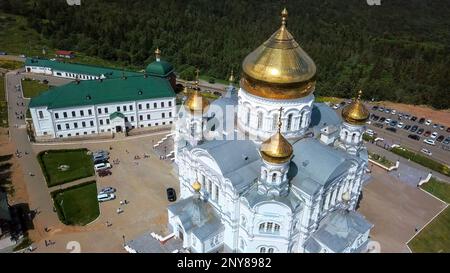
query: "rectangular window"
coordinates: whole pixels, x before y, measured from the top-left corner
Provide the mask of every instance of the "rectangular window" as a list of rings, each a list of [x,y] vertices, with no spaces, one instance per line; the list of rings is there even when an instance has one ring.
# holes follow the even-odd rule
[[[149,109],[150,108],[150,104],[148,102],[146,105],[146,109]]]
[[[86,127],[86,124],[83,120],[82,125],[83,128]]]
[[[106,124],[110,125],[108,124],[110,124],[110,120],[108,119],[106,119]]]
[[[125,122],[128,122],[128,117],[125,117]]]
[[[215,199],[218,204],[219,202],[219,188],[216,184],[215,189],[216,189],[215,192]]]
[[[143,116],[141,114],[139,117],[140,122],[141,121],[143,120]]]
[[[157,108],[157,103],[155,101],[154,106],[154,108]]]
[[[120,106],[117,106],[117,111],[120,111]]]
[[[147,114],[147,119],[148,121],[151,117],[150,114]]]
[[[57,126],[57,130],[61,130],[61,125],[58,124]]]
[[[127,112],[126,108],[127,110],[126,105],[124,105],[123,108],[124,113],[126,110]]]
[[[172,101],[169,101],[168,104],[169,107],[173,106],[172,105]]]
[[[100,125],[103,125],[103,120],[101,118],[99,121]]]
[[[165,118],[165,113],[162,113],[162,118]]]
[[[76,115],[75,111],[72,111],[72,117],[75,117]]]
[[[101,114],[102,112],[101,108],[98,108],[98,114]]]
[[[82,116],[84,116],[84,111],[82,110],[80,110],[80,116],[84,117]]]
[[[164,102],[161,102],[161,106],[163,109],[164,105]]]
[[[87,134],[86,130],[85,132],[83,132],[84,135],[88,135]]]
[[[169,112],[169,117],[172,117],[172,112]]]
[[[42,119],[44,118],[43,112],[42,111],[38,111],[39,118]]]
[[[107,107],[106,109],[105,107],[104,112],[107,114],[109,112]]]
[[[94,123],[91,119],[90,124],[91,127],[94,126]]]
[[[130,111],[134,110],[133,109],[133,106],[131,104],[129,107]]]
[[[134,116],[131,116],[130,118],[131,122],[134,122]]]
[[[78,128],[78,123],[76,121],[74,124],[74,128]]]
[[[70,127],[68,123],[65,124],[66,129],[70,129]]]
[[[67,112],[63,112],[63,117],[66,118],[67,118]]]
[[[88,109],[88,115],[91,116],[92,114],[92,110],[90,109]]]
[[[140,103],[138,106],[139,111],[140,110],[142,110],[142,105]]]
[[[59,114],[57,113],[55,113],[55,119],[58,119],[59,118]]]

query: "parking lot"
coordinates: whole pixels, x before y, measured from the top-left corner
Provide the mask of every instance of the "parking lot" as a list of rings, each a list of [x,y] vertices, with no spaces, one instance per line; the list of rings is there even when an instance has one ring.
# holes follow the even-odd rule
[[[450,131],[449,124],[436,123],[432,120],[424,116],[416,116],[410,113],[400,112],[391,108],[386,108],[377,104],[366,104],[371,114],[367,127],[375,132],[377,137],[390,140],[390,142],[401,145],[417,152],[425,149],[431,153],[425,154],[438,161],[446,164],[450,164]],[[342,104],[338,109],[334,108],[339,112],[343,109]]]

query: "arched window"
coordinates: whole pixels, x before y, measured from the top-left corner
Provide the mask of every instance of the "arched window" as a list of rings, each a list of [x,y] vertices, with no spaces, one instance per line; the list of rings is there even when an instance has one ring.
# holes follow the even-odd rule
[[[263,179],[267,179],[267,170],[263,170]]]
[[[191,135],[194,136],[196,132],[196,125],[197,124],[193,123],[191,125]]]
[[[299,129],[303,128],[302,127],[303,120],[304,116],[304,112],[302,112],[299,119]]]
[[[260,232],[264,232],[265,230],[265,223],[261,223],[259,226],[259,230]]]
[[[250,109],[247,109],[246,118],[246,125],[249,125],[250,123]]]
[[[352,138],[352,142],[354,142],[356,137],[356,133],[353,133]]]
[[[265,247],[261,247],[260,249],[260,253],[266,253],[266,248]]]
[[[274,233],[279,233],[280,229],[280,225],[278,224],[274,224]]]
[[[272,125],[272,130],[277,130],[278,124],[278,115],[276,112],[273,116]]]
[[[274,248],[268,248],[268,253],[273,253],[274,252]]]
[[[278,174],[274,173],[272,175],[272,182],[276,182],[277,175]]]
[[[257,117],[257,129],[261,129],[262,128],[263,118],[263,114],[262,112],[258,112]]]
[[[268,222],[266,226],[267,231],[270,232],[271,232],[273,227],[273,223],[272,222]]]
[[[274,234],[279,233],[280,229],[280,225],[272,222],[264,222],[266,223],[261,223],[259,226],[259,232],[262,233],[267,233]]]
[[[288,116],[286,130],[289,131],[291,130],[292,124],[292,114],[289,114]]]

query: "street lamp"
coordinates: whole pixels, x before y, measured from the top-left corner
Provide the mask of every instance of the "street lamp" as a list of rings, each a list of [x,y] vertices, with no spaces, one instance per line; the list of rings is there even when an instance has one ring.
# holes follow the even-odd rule
[[[125,235],[122,235],[123,241],[123,246],[125,246]]]

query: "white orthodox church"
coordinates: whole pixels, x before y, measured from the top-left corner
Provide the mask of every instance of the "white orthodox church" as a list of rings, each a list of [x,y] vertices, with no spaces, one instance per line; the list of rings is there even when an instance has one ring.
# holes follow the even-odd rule
[[[243,72],[239,90],[233,86],[234,76],[230,76],[230,85],[225,96],[210,103],[202,97],[195,85],[184,104],[185,111],[180,111],[175,134],[175,161],[178,167],[180,186],[180,200],[168,206],[168,226],[183,242],[183,247],[192,252],[247,252],[270,253],[311,252],[362,252],[366,250],[372,225],[361,215],[355,211],[366,175],[368,156],[362,141],[365,122],[370,115],[360,99],[361,92],[354,101],[345,107],[340,118],[328,105],[314,102],[316,66],[314,62],[295,40],[286,27],[287,13],[285,8],[282,13],[282,25],[270,38],[245,58],[242,67]]]

